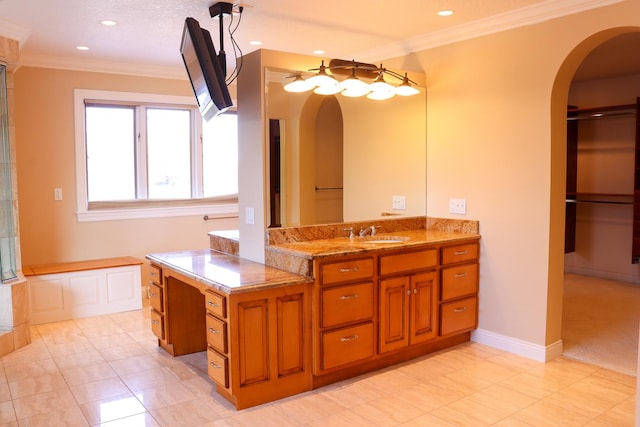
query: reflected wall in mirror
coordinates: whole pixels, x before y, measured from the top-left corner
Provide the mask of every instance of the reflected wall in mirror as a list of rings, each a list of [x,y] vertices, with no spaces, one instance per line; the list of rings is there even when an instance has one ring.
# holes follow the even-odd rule
[[[410,97],[397,96],[391,99],[380,101],[336,95],[325,96],[312,93],[291,93],[284,91],[283,84],[292,71],[267,68],[266,73],[266,122],[270,172],[268,222],[271,227],[305,225],[374,219],[390,214],[413,216],[426,215],[426,91],[420,87],[420,94]],[[406,210],[392,210],[393,195],[406,196]]]

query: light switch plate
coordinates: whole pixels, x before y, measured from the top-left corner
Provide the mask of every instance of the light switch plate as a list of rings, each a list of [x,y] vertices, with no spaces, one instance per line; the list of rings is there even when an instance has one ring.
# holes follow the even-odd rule
[[[61,201],[62,199],[62,189],[60,188],[54,188],[54,200],[57,201]]]
[[[455,214],[466,214],[466,199],[449,199],[449,212]]]
[[[255,222],[255,215],[254,208],[250,207],[247,207],[245,211],[245,220],[246,224],[254,224]]]

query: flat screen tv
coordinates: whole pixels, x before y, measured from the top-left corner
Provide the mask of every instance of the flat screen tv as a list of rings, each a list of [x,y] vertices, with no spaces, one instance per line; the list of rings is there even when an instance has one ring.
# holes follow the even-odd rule
[[[226,77],[219,62],[210,34],[206,29],[202,29],[196,19],[188,17],[185,21],[180,51],[196,98],[199,109],[204,119],[208,120],[226,110],[233,105],[225,80]]]

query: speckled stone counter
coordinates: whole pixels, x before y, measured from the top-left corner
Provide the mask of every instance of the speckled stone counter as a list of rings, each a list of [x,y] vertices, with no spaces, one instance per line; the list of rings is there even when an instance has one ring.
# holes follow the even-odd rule
[[[218,252],[219,252],[231,255],[239,255],[239,230],[223,230],[219,231],[213,231],[208,233],[210,242],[210,248]]]
[[[228,294],[258,290],[310,282],[310,278],[274,268],[263,264],[224,254],[208,249],[202,250],[186,251],[146,255],[146,258],[156,264],[177,272],[198,282]]]
[[[313,259],[339,255],[350,255],[375,251],[395,250],[405,247],[412,247],[431,244],[444,244],[459,241],[480,238],[478,221],[460,220],[424,217],[412,217],[406,218],[299,227],[273,229],[267,230],[267,240],[270,244],[265,247],[265,264],[297,274],[313,277]],[[379,230],[375,236],[358,237],[358,230],[373,225]],[[356,237],[349,238],[345,228],[353,228]]]

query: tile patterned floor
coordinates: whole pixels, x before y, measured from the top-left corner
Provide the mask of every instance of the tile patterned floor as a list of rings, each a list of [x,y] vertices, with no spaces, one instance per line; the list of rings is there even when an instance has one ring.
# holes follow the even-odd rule
[[[0,426],[277,426],[510,426],[633,426],[635,409],[635,377],[564,358],[543,364],[475,343],[469,343],[397,366],[258,407],[237,411],[214,392],[206,374],[206,356],[202,353],[174,358],[159,350],[150,329],[147,309],[136,311],[48,324],[32,327],[32,344],[0,359]]]

